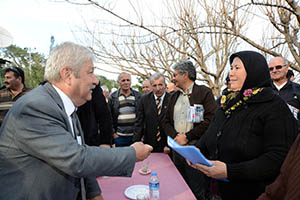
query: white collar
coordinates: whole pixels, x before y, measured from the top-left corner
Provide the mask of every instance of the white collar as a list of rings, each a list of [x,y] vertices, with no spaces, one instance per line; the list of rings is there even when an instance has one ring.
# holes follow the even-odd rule
[[[160,102],[162,102],[164,98],[166,92],[164,92],[164,93],[160,98]],[[156,101],[158,97],[156,96],[154,92],[153,92],[155,100]]]
[[[283,83],[279,86],[277,86],[274,82],[274,84],[278,91],[282,89],[287,83],[289,81],[287,81]]]
[[[66,114],[69,116],[71,116],[71,114],[75,111],[76,107],[75,106],[71,100],[62,90],[58,88],[54,85],[52,85],[54,88],[58,93],[61,99],[62,99]]]

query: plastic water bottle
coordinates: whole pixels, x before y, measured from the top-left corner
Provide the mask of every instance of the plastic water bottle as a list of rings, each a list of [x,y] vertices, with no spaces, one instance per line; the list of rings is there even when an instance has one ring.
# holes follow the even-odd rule
[[[152,176],[150,177],[149,186],[149,190],[150,200],[159,200],[159,180],[157,176],[157,173],[156,172],[152,172]]]

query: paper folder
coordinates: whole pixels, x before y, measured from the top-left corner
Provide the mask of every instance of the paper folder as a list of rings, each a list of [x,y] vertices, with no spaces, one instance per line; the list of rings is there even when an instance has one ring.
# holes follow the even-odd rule
[[[188,160],[195,165],[198,163],[208,166],[213,166],[198,149],[194,146],[182,146],[180,145],[174,140],[169,136],[168,137],[168,143],[169,147],[170,147],[182,156]]]
[[[198,163],[204,165],[211,167],[213,164],[207,160],[203,154],[194,146],[182,146],[180,145],[174,140],[169,136],[167,141],[169,146],[170,147],[175,151],[188,160],[195,165]],[[219,180],[227,182],[229,182],[229,180],[225,178],[221,179],[217,179]]]

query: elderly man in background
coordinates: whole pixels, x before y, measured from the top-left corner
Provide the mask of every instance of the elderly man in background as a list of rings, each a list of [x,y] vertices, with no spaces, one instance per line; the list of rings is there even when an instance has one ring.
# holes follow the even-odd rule
[[[103,199],[95,176],[131,176],[136,161],[141,161],[149,155],[152,147],[137,142],[130,147],[122,148],[108,148],[85,146],[83,134],[76,112],[76,108],[92,98],[92,90],[98,81],[94,74],[93,55],[87,48],[70,42],[66,42],[54,48],[51,52],[46,64],[45,73],[46,84],[37,87],[14,104],[4,121],[0,130],[0,180],[1,184],[0,191],[0,199],[10,199],[19,200],[23,199],[38,200],[42,199],[57,200],[75,200],[79,198],[83,199]]]
[[[131,89],[131,75],[126,72],[121,72],[118,77],[118,82],[120,89],[116,91],[109,96],[109,100],[108,102],[110,110],[112,115],[113,123],[113,134],[114,142],[116,147],[128,146],[133,143],[134,125],[136,121],[137,111],[138,104],[141,97],[141,95],[138,91]]]
[[[151,92],[153,91],[151,90],[153,90],[149,79],[146,79],[143,83],[142,88],[143,94],[147,94]]]
[[[196,77],[196,69],[191,61],[184,61],[175,64],[173,67],[174,70],[173,81],[179,89],[170,97],[166,112],[166,116],[163,123],[163,127],[167,135],[173,138],[181,145],[192,145],[196,143],[204,133],[212,120],[217,109],[217,105],[211,90],[207,87],[202,85],[198,85],[195,83]],[[187,165],[185,159],[175,152],[173,152],[173,157],[174,163],[189,186],[197,198],[198,199],[203,199],[205,182],[200,181],[204,179],[202,173]]]
[[[31,90],[25,86],[25,79],[24,72],[21,68],[15,67],[9,67],[5,69],[4,81],[5,87],[0,90],[0,127],[8,111],[12,106],[15,101],[25,94]]]
[[[275,57],[270,60],[269,65],[269,69],[271,78],[273,82],[272,86],[274,90],[287,104],[298,123],[298,129],[300,132],[300,122],[299,117],[300,117],[299,113],[300,107],[300,85],[288,79],[287,75],[289,66],[288,62],[285,58],[279,57]]]
[[[176,87],[176,86],[173,82],[169,82],[167,85],[166,89],[168,93],[172,95],[173,94],[178,90]]]

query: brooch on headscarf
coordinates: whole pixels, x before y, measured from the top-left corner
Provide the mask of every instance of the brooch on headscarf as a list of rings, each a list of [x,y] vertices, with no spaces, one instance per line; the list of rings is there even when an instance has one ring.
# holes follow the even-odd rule
[[[236,108],[242,105],[253,96],[257,94],[263,90],[263,88],[258,88],[256,89],[250,89],[244,90],[242,99],[239,100],[239,101],[229,108],[227,108],[228,103],[232,100],[237,96],[237,93],[230,92],[230,93],[226,95],[222,95],[220,102],[220,105],[221,109],[225,110],[225,115],[229,115],[233,112],[232,111],[236,110]]]

